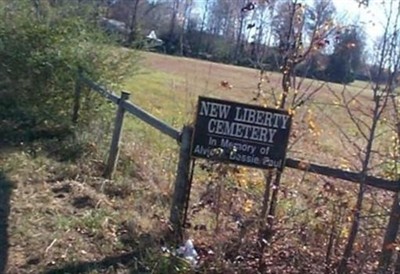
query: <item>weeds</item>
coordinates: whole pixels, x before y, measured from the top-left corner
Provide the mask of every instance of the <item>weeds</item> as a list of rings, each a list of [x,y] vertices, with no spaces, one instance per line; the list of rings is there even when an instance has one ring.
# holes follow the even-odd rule
[[[60,269],[59,273],[71,269],[84,269],[88,272],[114,272],[124,270],[134,273],[224,273],[257,273],[261,265],[272,273],[333,273],[346,237],[354,203],[354,188],[346,183],[327,179],[310,174],[286,170],[279,193],[282,198],[278,203],[273,235],[262,255],[259,251],[259,232],[262,212],[261,203],[264,193],[264,175],[262,171],[197,161],[185,238],[194,238],[195,247],[200,256],[198,269],[193,270],[181,259],[163,252],[162,247],[176,250],[169,242],[170,228],[168,218],[178,147],[175,143],[130,116],[126,121],[118,167],[115,180],[104,180],[101,176],[109,144],[114,109],[110,108],[102,121],[93,122],[89,128],[76,128],[75,134],[62,138],[42,139],[10,147],[0,152],[0,162],[4,173],[17,188],[13,190],[10,219],[10,273],[19,269],[30,271],[48,271]],[[176,77],[174,96],[164,87],[170,85],[168,72],[142,75],[140,81],[128,81],[125,87],[133,89],[132,101],[144,106],[158,117],[176,123],[177,128],[190,118],[190,105],[204,85],[201,80],[185,83]],[[388,193],[373,195],[371,191],[366,196],[366,207],[363,211],[362,223],[367,223],[355,245],[355,256],[350,265],[351,270],[367,273],[376,260],[383,223],[386,218]],[[300,147],[303,158],[312,155],[322,161],[331,162],[325,154],[334,152],[335,165],[351,165],[348,161],[341,160],[342,151],[336,141],[327,137],[334,135],[328,125],[321,123],[322,135],[314,135],[308,124],[309,116],[299,110],[294,131],[308,133],[293,149]],[[220,74],[208,80],[208,92],[237,100],[248,98],[249,93],[240,92],[234,79],[230,79],[235,85],[231,91],[219,90]],[[314,111],[311,119],[319,122],[323,118]],[[31,256],[23,243],[29,246],[29,250],[37,250],[38,256]],[[328,109],[341,120],[341,114],[333,107]],[[325,93],[319,100],[326,102],[332,99]],[[151,54],[149,58],[165,61],[162,57]],[[155,84],[146,86],[153,76]],[[156,96],[162,92],[163,102]],[[71,264],[84,268],[68,268]],[[150,89],[155,91],[147,97]],[[189,89],[194,93],[187,95]],[[222,73],[230,74],[229,70]]]

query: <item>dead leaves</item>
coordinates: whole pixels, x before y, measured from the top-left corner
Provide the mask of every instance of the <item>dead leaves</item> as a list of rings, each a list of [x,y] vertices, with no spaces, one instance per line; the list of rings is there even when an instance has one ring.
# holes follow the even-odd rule
[[[229,81],[223,80],[220,82],[220,87],[227,89],[232,89],[233,87],[233,85],[228,82]]]

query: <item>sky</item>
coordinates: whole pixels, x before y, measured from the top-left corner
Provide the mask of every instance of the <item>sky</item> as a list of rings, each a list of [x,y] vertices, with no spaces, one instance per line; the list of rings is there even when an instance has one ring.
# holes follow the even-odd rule
[[[383,24],[386,18],[384,5],[382,4],[383,0],[369,0],[369,7],[361,6],[354,0],[332,0],[338,12],[346,17],[348,17],[350,22],[358,22],[362,23],[365,29],[366,33],[369,37],[371,41],[377,39],[383,32]]]
[[[348,19],[349,22],[357,22],[357,18],[359,18],[358,22],[359,21],[364,23],[367,34],[373,39],[376,39],[382,32],[382,24],[385,18],[385,12],[382,3],[386,0],[369,0],[369,4],[368,7],[362,6],[359,5],[356,0],[332,0],[338,12]],[[207,0],[194,0],[198,10],[200,13],[204,4]],[[315,1],[313,0],[305,0],[305,2],[310,1]]]
[[[335,6],[337,11],[340,15],[338,20],[346,24],[357,23],[357,24],[361,23],[364,27],[367,37],[367,49],[372,50],[374,46],[375,42],[383,33],[383,24],[386,18],[385,11],[385,5],[381,4],[386,0],[369,0],[369,4],[367,8],[363,5],[359,5],[356,0],[331,0]],[[193,0],[197,7],[196,12],[200,13],[203,11],[203,7],[207,0]],[[304,0],[304,2],[312,2],[315,0]],[[396,1],[400,1],[400,0],[395,1],[395,5],[397,5]],[[388,0],[385,3],[389,2]]]

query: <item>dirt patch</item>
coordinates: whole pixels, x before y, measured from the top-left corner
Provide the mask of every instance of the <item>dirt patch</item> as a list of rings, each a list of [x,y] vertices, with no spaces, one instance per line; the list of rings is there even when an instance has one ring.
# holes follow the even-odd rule
[[[71,193],[72,189],[71,185],[69,184],[64,184],[64,185],[57,187],[53,187],[52,190],[55,195],[55,198],[61,199],[66,198],[68,193]]]
[[[149,217],[155,208],[150,201],[155,199],[158,188],[165,189],[169,186],[160,186],[167,182],[157,177],[158,173],[142,170],[147,166],[135,165],[132,172],[127,165],[128,172],[125,178],[118,174],[124,170],[122,164],[117,172],[118,180],[107,180],[98,176],[97,168],[100,164],[95,164],[93,170],[87,164],[90,160],[85,159],[84,163],[67,164],[58,162],[41,154],[34,157],[13,149],[12,153],[0,151],[0,164],[11,171],[10,176],[17,187],[13,191],[13,195],[3,195],[3,183],[0,179],[0,267],[7,265],[6,269],[0,269],[0,273],[67,273],[69,269],[81,270],[88,269],[94,273],[115,273],[116,269],[123,270],[128,268],[134,257],[133,249],[139,246],[144,248],[144,231],[151,231],[155,221]],[[138,216],[139,229],[134,233],[125,225]],[[132,155],[132,163],[137,161],[136,155]]]
[[[121,249],[114,245],[116,236],[112,236],[117,224],[110,220],[114,210],[109,205],[111,203],[106,196],[83,182],[75,181],[60,181],[50,184],[45,182],[21,186],[16,192],[12,200],[11,223],[10,228],[11,233],[10,238],[11,243],[8,269],[9,273],[35,273],[41,270],[73,260],[94,260],[101,259],[104,255],[111,254]]]
[[[73,198],[72,205],[75,207],[80,209],[85,208],[94,208],[96,205],[94,201],[89,196],[85,195],[86,196],[82,196]]]

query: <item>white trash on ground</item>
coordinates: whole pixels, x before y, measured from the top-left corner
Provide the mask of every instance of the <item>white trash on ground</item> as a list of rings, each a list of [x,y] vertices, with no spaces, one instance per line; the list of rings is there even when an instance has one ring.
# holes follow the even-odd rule
[[[176,252],[178,256],[181,256],[189,262],[192,266],[196,266],[198,262],[197,260],[198,254],[194,247],[193,242],[193,241],[189,239],[189,240],[186,241],[185,245],[179,247]]]

